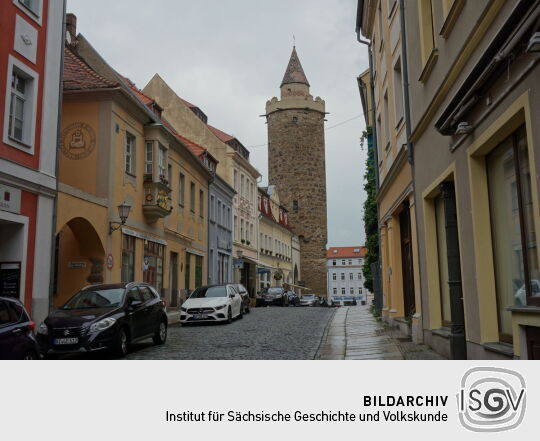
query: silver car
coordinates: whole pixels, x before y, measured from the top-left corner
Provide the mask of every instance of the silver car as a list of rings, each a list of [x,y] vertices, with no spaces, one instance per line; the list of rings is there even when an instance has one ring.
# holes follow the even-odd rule
[[[300,299],[300,306],[312,306],[312,307],[316,306],[320,306],[320,302],[319,298],[315,295],[314,294],[311,294],[307,295],[302,295]]]

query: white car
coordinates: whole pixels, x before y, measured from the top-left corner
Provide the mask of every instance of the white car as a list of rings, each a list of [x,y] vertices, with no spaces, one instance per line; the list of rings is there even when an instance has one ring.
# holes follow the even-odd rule
[[[226,322],[230,323],[234,318],[243,318],[242,298],[232,285],[211,285],[196,288],[187,300],[181,305],[180,322],[182,325],[200,322]]]

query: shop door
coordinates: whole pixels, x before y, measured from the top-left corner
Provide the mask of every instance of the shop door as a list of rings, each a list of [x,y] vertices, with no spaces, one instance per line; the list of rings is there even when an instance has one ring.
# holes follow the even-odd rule
[[[400,220],[401,248],[403,282],[404,304],[404,311],[405,317],[411,317],[415,312],[414,281],[412,251],[411,229],[410,216],[410,211],[408,203],[405,203],[403,211],[399,214]]]
[[[171,306],[175,307],[178,306],[178,299],[179,295],[178,286],[178,254],[174,252],[170,252],[170,275],[171,297]]]

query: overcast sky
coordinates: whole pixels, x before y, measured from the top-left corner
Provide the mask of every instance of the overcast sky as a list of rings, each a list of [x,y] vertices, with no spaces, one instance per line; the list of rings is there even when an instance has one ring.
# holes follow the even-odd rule
[[[156,71],[183,98],[199,106],[208,117],[209,123],[238,138],[251,152],[251,161],[263,175],[263,185],[267,185],[267,128],[263,117],[266,100],[279,95],[279,87],[291,53],[294,34],[298,54],[311,87],[311,95],[324,98],[328,113],[326,127],[326,160],[329,246],[363,245],[365,239],[362,216],[364,199],[363,180],[366,151],[360,150],[360,137],[365,125],[355,76],[368,67],[366,48],[356,41],[355,28],[356,0],[274,0],[270,1],[236,0],[68,0],[68,11],[77,14],[77,28],[113,67],[143,88]]]

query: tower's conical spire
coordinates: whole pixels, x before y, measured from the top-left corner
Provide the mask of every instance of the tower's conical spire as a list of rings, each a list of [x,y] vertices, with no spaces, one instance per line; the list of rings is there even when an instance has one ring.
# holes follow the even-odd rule
[[[281,84],[282,87],[284,84],[295,83],[302,83],[310,86],[302,67],[295,48],[294,45],[289,62]]]

